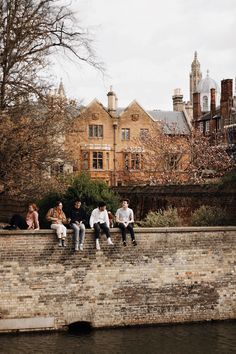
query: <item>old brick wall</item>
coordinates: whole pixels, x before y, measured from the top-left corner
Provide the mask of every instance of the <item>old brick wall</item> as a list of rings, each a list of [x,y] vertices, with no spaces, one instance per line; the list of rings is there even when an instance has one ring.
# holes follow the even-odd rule
[[[103,235],[101,242],[101,251],[96,251],[92,231],[87,232],[84,252],[73,254],[72,234],[68,234],[68,246],[65,250],[58,247],[55,233],[50,230],[42,230],[38,232],[20,231],[13,232],[0,230],[0,330],[16,328],[48,328],[57,329],[78,321],[88,321],[95,327],[134,325],[229,319],[236,319],[236,227],[210,228],[136,229],[137,247],[131,246],[129,237],[128,247],[123,247],[116,229],[111,230],[114,246],[108,246]]]
[[[236,218],[236,190],[234,189],[219,188],[214,185],[176,185],[162,186],[125,186],[113,187],[113,190],[118,193],[121,197],[130,198],[130,207],[133,208],[136,220],[142,220],[150,210],[155,211],[169,207],[174,207],[178,209],[178,213],[182,218],[185,225],[189,225],[191,214],[202,205],[217,206],[226,209],[232,218]]]

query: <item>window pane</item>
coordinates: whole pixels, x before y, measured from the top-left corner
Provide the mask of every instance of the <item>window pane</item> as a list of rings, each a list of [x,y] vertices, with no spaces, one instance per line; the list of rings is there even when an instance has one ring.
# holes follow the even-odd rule
[[[103,127],[104,126],[100,125],[98,127],[98,137],[103,137]]]
[[[106,170],[109,170],[109,154],[107,151],[106,156]]]
[[[93,127],[91,124],[89,127],[89,137],[93,137]]]
[[[101,152],[93,152],[93,169],[102,169],[103,167],[103,153]]]
[[[99,137],[103,137],[103,125],[89,125],[89,137],[93,137],[97,138]]]
[[[130,140],[130,129],[128,128],[123,128],[121,134],[122,141],[123,140]]]

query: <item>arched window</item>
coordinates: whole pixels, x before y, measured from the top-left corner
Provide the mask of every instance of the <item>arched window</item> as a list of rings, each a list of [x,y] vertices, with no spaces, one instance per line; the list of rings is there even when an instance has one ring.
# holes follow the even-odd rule
[[[204,112],[208,111],[208,97],[207,96],[203,96],[203,110]]]

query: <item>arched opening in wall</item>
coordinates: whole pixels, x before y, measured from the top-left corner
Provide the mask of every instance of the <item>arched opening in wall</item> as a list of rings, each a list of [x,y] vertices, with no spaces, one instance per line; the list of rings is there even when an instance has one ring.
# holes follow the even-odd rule
[[[74,322],[70,324],[69,325],[69,331],[73,333],[78,333],[78,332],[82,333],[89,332],[93,329],[91,323],[87,321],[76,321],[78,322]]]

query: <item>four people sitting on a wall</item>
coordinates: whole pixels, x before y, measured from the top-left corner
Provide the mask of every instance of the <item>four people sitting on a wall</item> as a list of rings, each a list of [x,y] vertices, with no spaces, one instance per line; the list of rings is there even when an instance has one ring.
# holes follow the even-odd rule
[[[68,220],[63,210],[63,206],[61,201],[57,201],[54,207],[49,209],[46,215],[46,220],[51,223],[51,229],[55,230],[59,241],[59,247],[66,247],[67,227],[64,225],[70,226],[74,231],[74,251],[83,251],[83,248],[85,236],[86,212],[81,206],[81,201],[77,198],[69,212],[69,217]],[[100,251],[100,245],[99,241],[100,233],[105,233],[109,247],[113,245],[110,233],[110,227],[113,227],[114,222],[114,218],[112,214],[106,210],[106,202],[100,202],[97,207],[92,212],[89,221],[90,226],[94,231],[96,249]],[[117,224],[121,232],[123,244],[125,247],[127,245],[126,236],[127,230],[131,236],[132,243],[135,247],[137,244],[135,237],[133,228],[134,218],[133,210],[129,206],[129,199],[123,199],[122,203],[122,207],[117,210],[115,215]],[[36,205],[32,203],[29,206],[25,220],[21,215],[16,214],[11,218],[10,225],[4,228],[9,230],[18,229],[39,230],[38,209]]]

